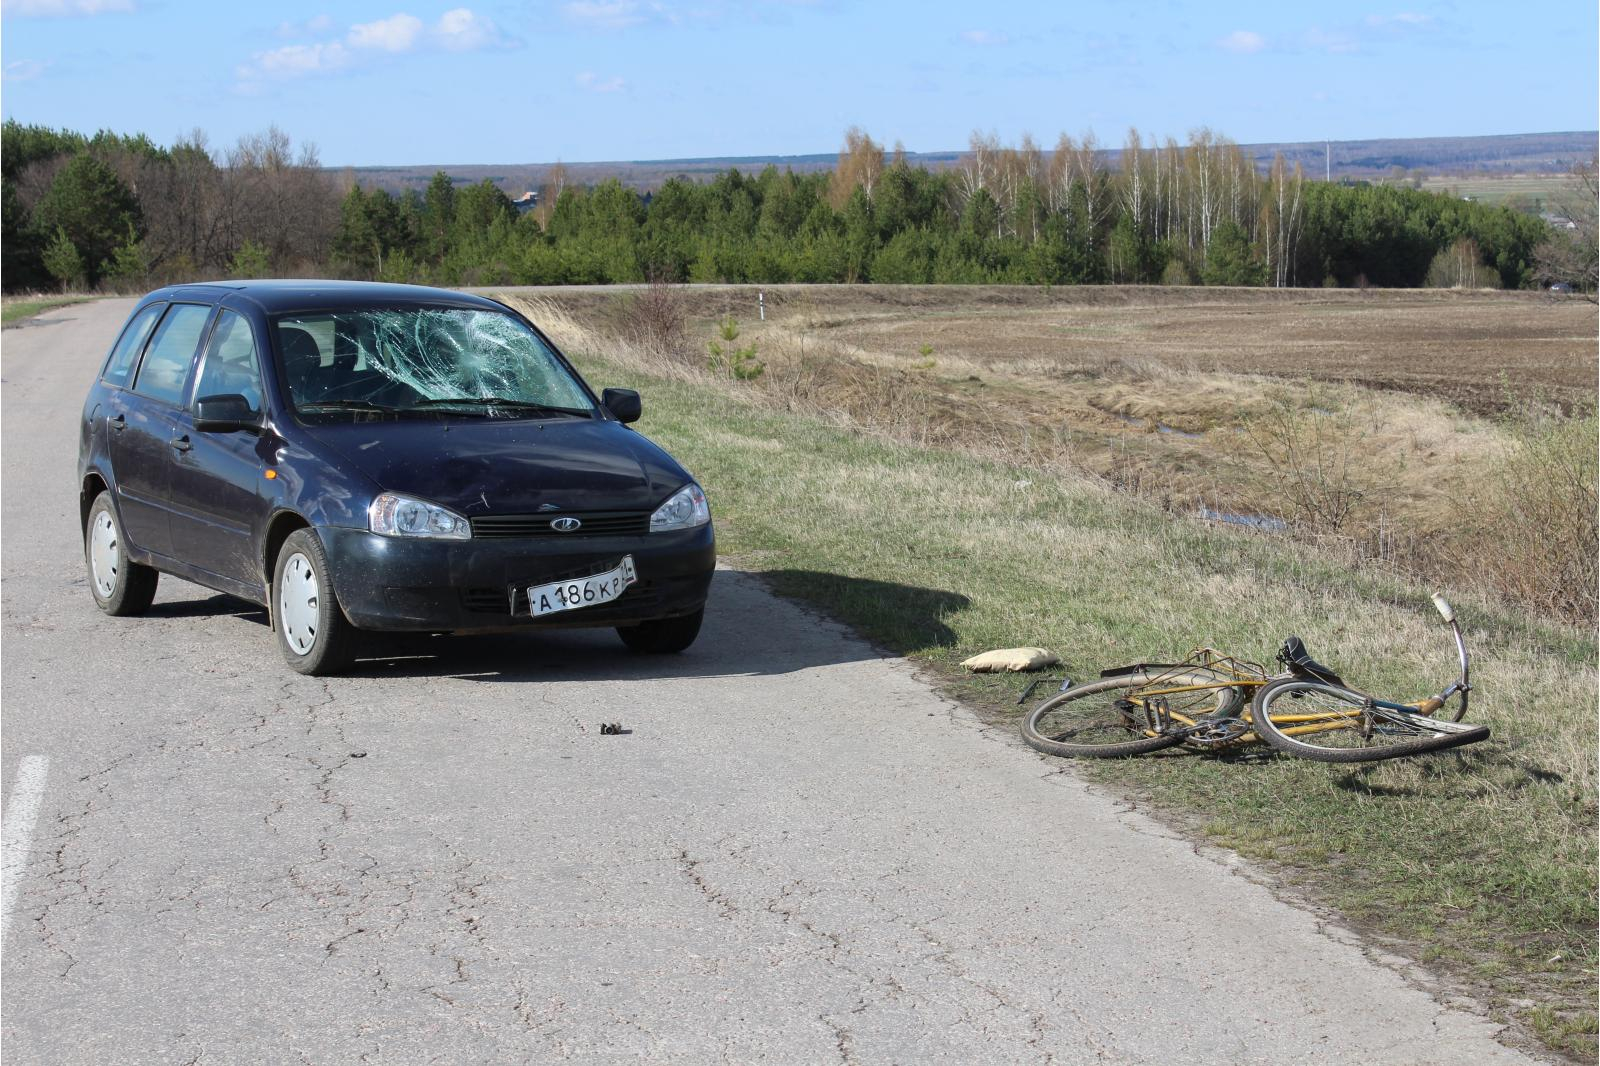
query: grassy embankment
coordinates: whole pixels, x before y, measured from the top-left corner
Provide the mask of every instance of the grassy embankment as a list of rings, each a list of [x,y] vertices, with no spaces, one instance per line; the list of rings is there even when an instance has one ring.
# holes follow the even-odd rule
[[[6,297],[0,304],[0,325],[9,326],[49,310],[87,301],[93,297],[85,296],[29,297]]]
[[[614,338],[598,338],[546,303],[531,309],[598,384],[640,385],[646,396],[643,431],[672,450],[706,485],[718,518],[720,550],[735,565],[765,574],[776,590],[816,605],[894,653],[908,655],[1005,728],[1021,713],[1010,704],[1024,679],[964,678],[956,664],[976,650],[1027,643],[1052,647],[1077,677],[1111,665],[1183,654],[1202,642],[1264,661],[1287,632],[1303,636],[1314,653],[1373,691],[1418,696],[1437,690],[1453,673],[1453,650],[1421,587],[1372,568],[1353,569],[1311,545],[1180,518],[1089,477],[866,432],[841,413],[786,412],[755,404],[749,386],[658,360]],[[1266,864],[1285,887],[1337,908],[1356,927],[1460,982],[1553,1048],[1583,1057],[1595,1049],[1596,667],[1593,633],[1506,609],[1483,595],[1445,589],[1455,597],[1475,660],[1473,717],[1495,729],[1488,744],[1434,757],[1352,768],[1330,767],[1243,750],[1221,758],[1179,752],[1130,761],[1073,764],[1073,770],[1133,796],[1196,835]],[[861,728],[892,732],[896,707]],[[1070,832],[1040,810],[1040,832]],[[1195,901],[1199,914],[1226,901]]]

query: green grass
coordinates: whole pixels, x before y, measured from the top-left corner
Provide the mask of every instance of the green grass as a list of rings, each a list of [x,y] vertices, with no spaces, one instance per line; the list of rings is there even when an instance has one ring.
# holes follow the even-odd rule
[[[815,604],[887,650],[919,660],[1001,729],[1015,726],[1014,698],[1027,679],[962,676],[959,660],[984,649],[1035,643],[1055,650],[1075,678],[1108,666],[1180,655],[1203,643],[1268,663],[1281,637],[1298,632],[1316,656],[1377,693],[1416,698],[1437,690],[1455,673],[1453,647],[1422,589],[1381,573],[1350,571],[1303,544],[1186,521],[1069,476],[893,443],[852,429],[746,405],[728,385],[650,379],[591,358],[581,360],[590,380],[645,388],[644,432],[671,450],[705,485],[717,517],[720,553],[742,568],[764,573],[776,591]],[[1593,633],[1544,622],[1468,595],[1454,596],[1474,658],[1472,719],[1490,724],[1495,736],[1483,745],[1419,759],[1352,767],[1319,765],[1248,749],[1220,757],[1177,752],[1125,761],[1075,763],[1072,769],[1159,811],[1192,834],[1271,865],[1285,887],[1338,908],[1360,929],[1471,982],[1499,1011],[1518,1015],[1514,1001],[1537,1002],[1541,1024],[1523,1007],[1519,1016],[1552,1047],[1593,1052],[1595,1039],[1583,1031],[1595,997],[1596,849],[1596,661]]]
[[[0,325],[10,325],[35,316],[46,311],[87,301],[92,298],[85,296],[63,296],[53,297],[6,299],[0,306]]]
[[[1501,204],[1513,199],[1519,199],[1529,204],[1540,203],[1547,210],[1553,209],[1554,202],[1572,194],[1572,181],[1567,175],[1555,174],[1551,175],[1517,175],[1502,177],[1456,177],[1442,176],[1426,178],[1422,185],[1423,190],[1467,197],[1489,204]]]

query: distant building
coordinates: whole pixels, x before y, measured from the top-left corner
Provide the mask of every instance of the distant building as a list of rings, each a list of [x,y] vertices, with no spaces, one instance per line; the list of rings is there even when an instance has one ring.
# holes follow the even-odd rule
[[[535,191],[526,191],[521,195],[513,200],[513,205],[519,213],[524,213],[536,207],[538,202],[538,193]]]

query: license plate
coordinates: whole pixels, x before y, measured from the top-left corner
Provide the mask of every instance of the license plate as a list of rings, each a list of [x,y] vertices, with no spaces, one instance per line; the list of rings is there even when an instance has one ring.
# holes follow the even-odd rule
[[[528,587],[527,592],[530,614],[535,617],[609,602],[618,598],[626,589],[637,581],[635,566],[631,556],[624,556],[618,567],[605,573],[581,579]]]

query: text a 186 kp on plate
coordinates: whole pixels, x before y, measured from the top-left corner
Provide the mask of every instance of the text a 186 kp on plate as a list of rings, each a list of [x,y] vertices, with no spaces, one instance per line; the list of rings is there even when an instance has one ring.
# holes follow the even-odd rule
[[[536,617],[587,606],[592,606],[614,600],[638,580],[634,562],[630,555],[623,557],[617,567],[609,571],[580,580],[557,582],[529,587],[527,591],[530,614]]]

